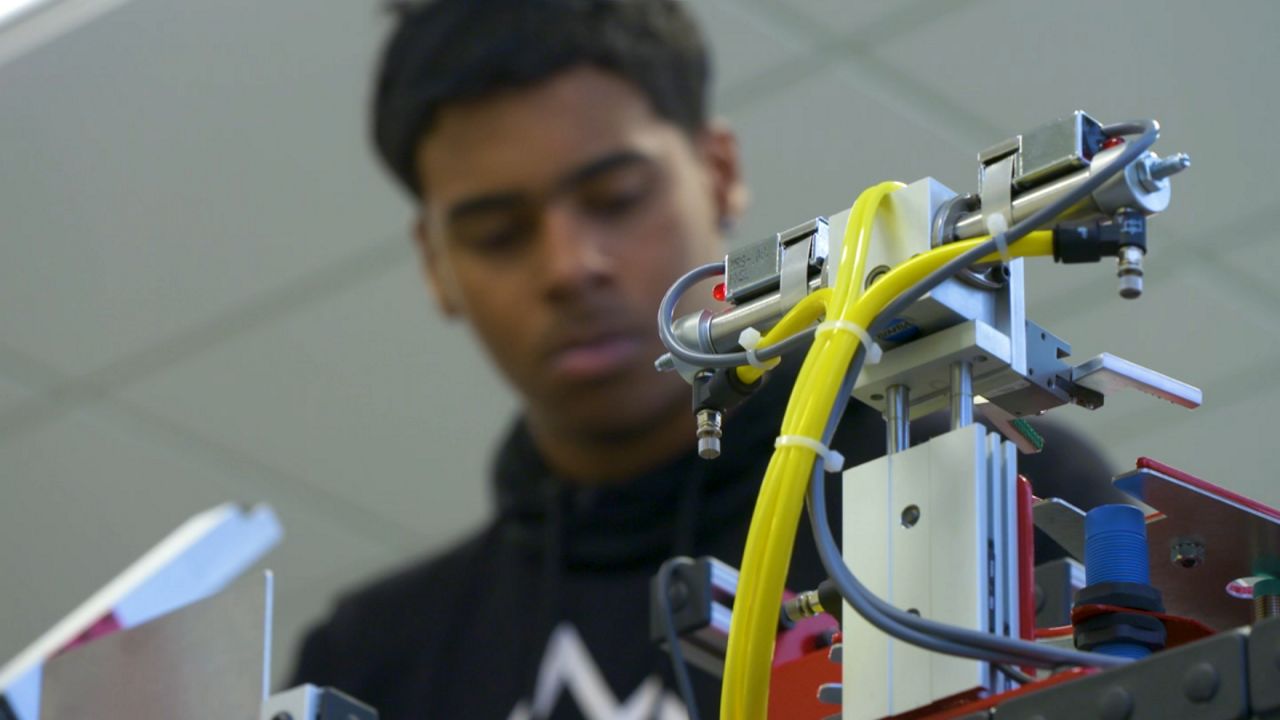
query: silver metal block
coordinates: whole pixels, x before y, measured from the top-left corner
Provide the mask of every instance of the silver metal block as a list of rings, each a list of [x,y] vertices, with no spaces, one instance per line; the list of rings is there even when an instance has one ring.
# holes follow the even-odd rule
[[[969,362],[971,367],[971,390],[973,394],[993,397],[1027,385],[1027,381],[1011,370],[1011,341],[1007,336],[983,322],[969,321],[932,334],[886,352],[878,365],[865,365],[852,393],[856,399],[886,414],[886,399],[891,385],[904,385],[910,388],[910,417],[915,419],[950,406],[951,366],[957,362]]]
[[[1014,184],[1020,188],[1030,187],[1086,167],[1102,141],[1101,125],[1086,113],[1078,110],[1069,115],[1050,122],[1020,136],[1014,180]]]
[[[727,255],[725,281],[727,299],[736,304],[779,287],[780,278],[793,248],[799,251],[793,262],[804,268],[812,268],[813,275],[820,273],[827,263],[829,254],[828,225],[826,218],[813,219],[770,237],[734,250]]]
[[[1010,556],[1016,474],[1014,448],[976,424],[945,434],[905,451],[861,465],[844,474],[843,557],[858,577],[874,592],[901,609],[915,611],[928,618],[976,630],[1016,635],[1017,564]],[[879,718],[923,706],[940,698],[980,686],[1001,688],[1003,683],[985,663],[927,652],[885,636],[846,606],[844,610],[843,686],[851,689],[843,707],[846,720]]]

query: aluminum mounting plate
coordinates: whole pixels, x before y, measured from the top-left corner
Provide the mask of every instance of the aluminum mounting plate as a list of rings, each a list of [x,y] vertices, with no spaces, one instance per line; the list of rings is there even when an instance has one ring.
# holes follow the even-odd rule
[[[1216,629],[1223,630],[1250,623],[1253,619],[1251,602],[1228,594],[1227,586],[1237,580],[1253,576],[1255,560],[1280,557],[1280,511],[1244,497],[1147,458],[1139,458],[1137,469],[1114,479],[1115,486],[1150,506],[1164,516],[1162,520],[1147,525],[1152,584],[1162,592],[1167,611],[1172,614],[1193,617]],[[1173,561],[1174,544],[1203,547],[1202,558],[1185,566]]]

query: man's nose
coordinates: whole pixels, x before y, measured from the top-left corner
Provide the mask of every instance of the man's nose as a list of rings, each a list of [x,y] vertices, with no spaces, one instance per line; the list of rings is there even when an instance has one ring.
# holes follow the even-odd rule
[[[609,281],[613,271],[613,264],[602,229],[585,218],[567,203],[554,203],[545,209],[539,227],[539,242],[545,286],[549,295],[554,298],[561,298]]]

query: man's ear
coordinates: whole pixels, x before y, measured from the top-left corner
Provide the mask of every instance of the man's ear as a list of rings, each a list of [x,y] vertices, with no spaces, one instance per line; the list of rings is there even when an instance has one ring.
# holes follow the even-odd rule
[[[742,176],[738,141],[735,133],[722,121],[715,120],[709,123],[702,137],[703,152],[710,171],[718,221],[721,227],[726,229],[736,223],[746,209],[749,201],[749,195]]]
[[[431,238],[426,219],[420,215],[414,225],[414,235],[420,254],[424,277],[442,314],[451,319],[461,318],[464,314],[460,293],[457,283],[447,259],[443,257]]]

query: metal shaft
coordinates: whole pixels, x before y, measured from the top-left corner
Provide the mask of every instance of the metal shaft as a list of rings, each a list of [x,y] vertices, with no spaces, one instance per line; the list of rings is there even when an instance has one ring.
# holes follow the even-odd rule
[[[887,453],[891,454],[909,449],[910,444],[910,414],[909,387],[902,385],[891,385],[886,392],[886,405]]]
[[[950,368],[950,428],[954,430],[970,425],[973,421],[973,403],[972,370],[970,363],[966,361],[959,361],[952,364]]]

